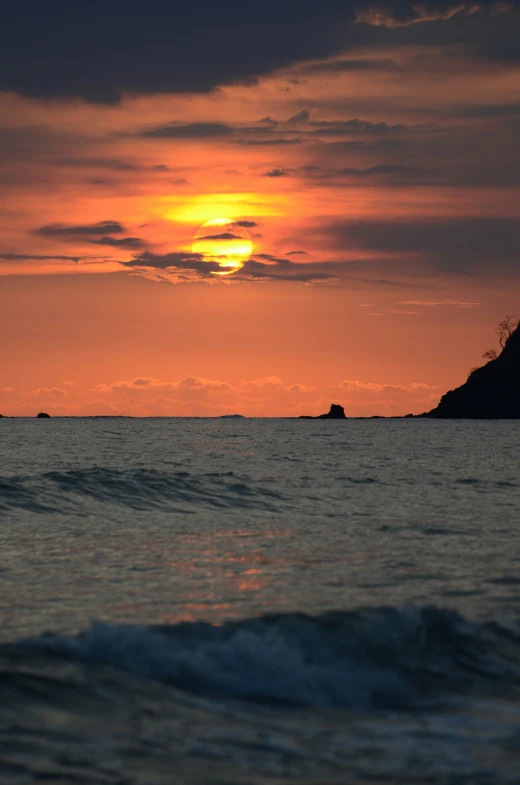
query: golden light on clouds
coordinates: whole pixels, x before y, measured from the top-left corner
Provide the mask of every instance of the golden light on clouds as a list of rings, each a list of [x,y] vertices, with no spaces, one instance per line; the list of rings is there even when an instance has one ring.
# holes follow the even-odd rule
[[[205,222],[195,233],[192,244],[192,253],[201,254],[205,261],[218,263],[223,272],[213,271],[214,275],[227,275],[239,270],[250,257],[253,249],[253,244],[247,228],[229,218],[216,218]]]
[[[103,3],[92,0],[58,19],[41,10],[41,25],[21,26],[22,47],[0,50],[8,68],[0,93],[0,313],[2,368],[0,413],[35,415],[36,399],[26,391],[62,389],[62,379],[77,381],[63,396],[40,402],[50,414],[218,415],[236,411],[252,416],[310,414],[328,410],[333,392],[351,415],[422,413],[431,407],[431,391],[391,392],[417,382],[447,390],[460,385],[460,370],[478,363],[481,351],[493,345],[493,327],[506,313],[519,314],[517,249],[520,229],[520,171],[518,149],[518,11],[506,2],[398,3],[332,2],[317,26],[312,4],[300,3],[298,16],[253,6],[266,27],[250,26],[250,16],[200,0],[211,12],[194,25],[191,11],[173,10],[180,32],[173,47],[159,15],[140,13],[136,3],[120,3],[147,64],[144,74],[128,36],[110,42],[118,50],[102,70],[90,37],[76,63],[84,75],[70,81],[67,69],[70,35],[79,46],[84,14],[76,9]],[[98,390],[98,384],[145,377],[167,380],[162,387],[130,385],[119,393]],[[175,386],[167,381],[194,377],[218,381],[234,388]],[[203,32],[208,42],[194,58],[183,37]],[[42,69],[33,72],[29,39],[34,33]],[[448,364],[437,346],[452,341],[458,335]],[[359,388],[336,386],[345,378],[365,381]],[[217,63],[224,35],[229,44],[224,63]],[[243,386],[241,379],[279,381]]]
[[[280,194],[265,194],[245,192],[229,193],[216,193],[170,196],[165,198],[164,217],[168,220],[184,223],[201,224],[215,219],[215,215],[225,215],[235,220],[246,215],[251,215],[257,217],[277,217],[285,214],[284,199]]]

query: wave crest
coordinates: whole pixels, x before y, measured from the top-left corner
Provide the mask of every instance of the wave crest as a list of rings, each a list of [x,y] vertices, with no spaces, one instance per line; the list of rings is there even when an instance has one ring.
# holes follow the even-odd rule
[[[152,627],[127,626],[97,623],[76,637],[47,635],[18,644],[33,651],[82,660],[159,681],[203,696],[246,700],[263,703],[323,707],[332,706],[356,709],[413,709],[430,700],[456,693],[488,694],[505,689],[516,691],[520,688],[519,638],[514,634],[490,625],[472,624],[453,612],[432,607],[399,609],[385,608],[347,613],[335,612],[316,617],[293,614],[263,617],[214,626],[204,622]]]
[[[272,490],[252,483],[246,478],[231,471],[196,475],[186,471],[167,471],[151,469],[136,469],[122,470],[99,467],[47,472],[40,475],[11,477],[0,480],[0,510],[23,509],[35,512],[65,512],[69,514],[81,513],[83,501],[88,500],[125,506],[138,510],[162,510],[187,513],[192,505],[214,509],[232,508],[277,511],[282,495]]]

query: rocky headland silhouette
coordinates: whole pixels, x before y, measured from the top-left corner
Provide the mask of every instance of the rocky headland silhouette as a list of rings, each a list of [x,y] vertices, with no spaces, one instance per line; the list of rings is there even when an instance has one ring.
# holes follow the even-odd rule
[[[311,416],[303,415],[298,419],[347,419],[345,414],[344,409],[341,405],[335,404],[331,404],[329,412],[315,417]]]
[[[518,324],[505,341],[501,353],[483,366],[472,371],[464,384],[457,388],[446,393],[436,408],[429,412],[419,416],[434,418],[515,419],[520,418],[520,324]]]
[[[418,415],[408,414],[404,418],[461,419],[520,419],[520,322],[508,316],[497,328],[502,348],[498,355],[493,349],[485,354],[490,360],[483,366],[473,369],[464,384],[444,394],[436,408]],[[347,420],[344,407],[338,404],[331,404],[329,412],[317,416],[300,415],[298,419],[320,419]],[[225,419],[244,418],[241,414],[220,415]],[[40,412],[35,417],[39,419],[48,419],[52,416],[45,412]],[[370,419],[388,419],[377,415],[373,415]],[[1,412],[0,418],[6,418]]]

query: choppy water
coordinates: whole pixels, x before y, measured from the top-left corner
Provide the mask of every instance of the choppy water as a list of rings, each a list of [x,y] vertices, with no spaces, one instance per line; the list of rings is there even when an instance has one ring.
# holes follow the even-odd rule
[[[520,422],[195,420],[93,419],[77,420],[0,420],[0,782],[103,783],[372,783],[381,782],[441,785],[485,785],[520,782]]]

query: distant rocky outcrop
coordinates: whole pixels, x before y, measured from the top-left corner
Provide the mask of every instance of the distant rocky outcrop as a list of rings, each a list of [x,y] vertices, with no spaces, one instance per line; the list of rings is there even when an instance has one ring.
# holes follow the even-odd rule
[[[50,415],[47,413],[41,412],[37,414],[37,418],[50,418]]]
[[[347,419],[345,414],[344,409],[341,405],[332,404],[328,413],[320,415],[316,417],[302,415],[299,419]]]
[[[520,324],[509,337],[500,355],[483,366],[474,370],[463,385],[445,394],[436,408],[423,416],[435,418],[462,418],[493,419],[520,418]]]
[[[3,418],[5,416],[1,414],[0,413],[0,418]]]
[[[318,416],[318,419],[346,419],[344,408],[340,405],[332,404],[328,413],[324,414]]]

